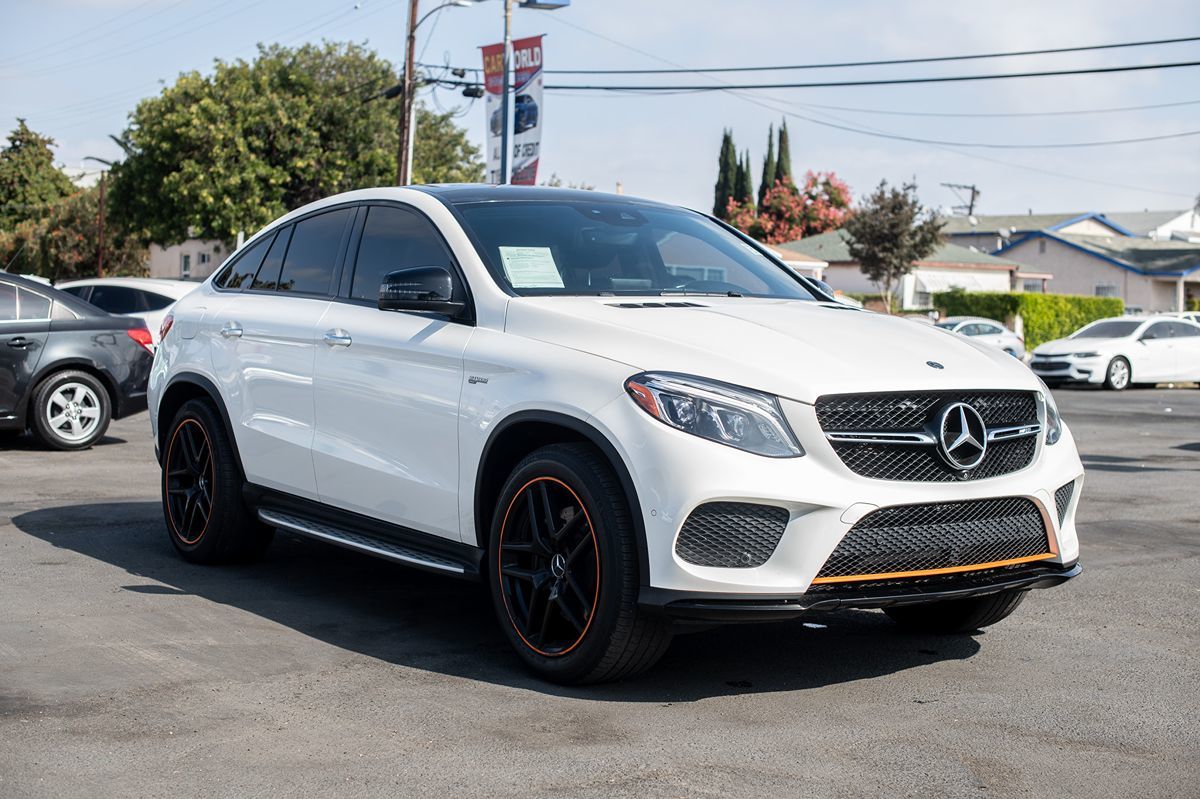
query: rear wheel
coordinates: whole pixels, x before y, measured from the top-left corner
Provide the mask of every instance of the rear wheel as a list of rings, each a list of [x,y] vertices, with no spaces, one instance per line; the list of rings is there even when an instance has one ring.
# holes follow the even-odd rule
[[[1026,592],[1010,590],[984,596],[922,604],[885,608],[885,612],[891,619],[907,629],[917,632],[934,633],[964,633],[994,624],[1008,617],[1023,602]]]
[[[256,557],[264,551],[272,540],[274,530],[254,518],[241,499],[238,463],[223,423],[213,405],[208,400],[191,400],[183,405],[173,420],[167,436],[162,465],[162,497],[165,520],[172,543],[184,558],[194,562],[211,563]]]
[[[104,435],[111,421],[111,405],[108,392],[99,380],[90,373],[74,370],[64,370],[51,375],[41,382],[34,393],[32,430],[39,440],[48,447],[61,450],[75,450],[89,448]]]
[[[1123,357],[1119,356],[1112,359],[1107,367],[1105,381],[1105,387],[1112,390],[1120,391],[1128,388],[1131,382],[1131,371],[1129,362]]]
[[[524,663],[543,678],[560,683],[590,683],[622,679],[649,668],[662,656],[670,641],[670,630],[664,621],[647,616],[638,607],[639,572],[634,527],[628,502],[609,464],[593,448],[576,444],[560,444],[541,448],[524,459],[510,475],[495,510],[489,549],[491,596],[501,626]]]

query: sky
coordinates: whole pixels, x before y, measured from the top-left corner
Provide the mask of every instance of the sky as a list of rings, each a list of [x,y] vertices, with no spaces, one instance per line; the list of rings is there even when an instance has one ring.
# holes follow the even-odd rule
[[[568,181],[704,209],[710,208],[722,130],[731,128],[739,150],[749,149],[757,180],[770,126],[788,118],[793,172],[835,171],[859,197],[880,183],[915,181],[924,204],[943,209],[960,202],[942,183],[976,184],[981,192],[976,214],[1187,209],[1200,196],[1200,136],[1113,146],[997,149],[904,142],[828,126],[832,125],[947,142],[1020,145],[1091,142],[1200,130],[1200,67],[1141,72],[926,85],[635,95],[624,93],[547,92],[541,111],[544,133],[539,181],[555,174]],[[1016,0],[951,3],[940,0],[849,0],[840,3],[782,0],[574,0],[568,9],[553,11],[515,10],[513,36],[545,34],[546,69],[748,66],[937,56],[1060,47],[1200,35],[1200,5],[1194,1]],[[251,58],[258,42],[352,41],[368,45],[395,64],[402,64],[406,2],[392,0],[0,0],[0,128],[12,129],[18,116],[57,141],[57,159],[68,169],[97,169],[85,156],[116,159],[121,153],[107,137],[121,132],[138,99],[155,94],[184,71],[210,71],[214,60]],[[977,74],[1200,60],[1200,42],[1161,46],[939,64],[695,76],[549,76],[547,83],[691,82],[708,84],[762,80],[841,80]],[[420,61],[478,68],[480,46],[503,39],[501,0],[485,0],[471,7],[439,10],[417,30]],[[483,106],[449,89],[424,90],[422,100],[432,106],[462,111],[460,122],[482,150],[486,123]],[[1019,114],[1106,109],[1187,102],[1173,107],[1081,115],[964,117],[945,114]],[[422,14],[438,5],[422,0]]]

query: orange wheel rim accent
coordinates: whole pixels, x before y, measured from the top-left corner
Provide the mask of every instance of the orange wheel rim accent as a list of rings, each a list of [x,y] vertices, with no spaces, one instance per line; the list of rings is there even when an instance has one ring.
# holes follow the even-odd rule
[[[600,580],[600,553],[598,539],[585,505],[576,492],[562,480],[546,476],[527,481],[515,494],[505,511],[497,549],[496,578],[505,609],[514,631],[531,650],[545,657],[562,657],[583,643],[594,619],[599,602]]]
[[[210,439],[202,424],[194,419],[184,419],[174,431],[167,449],[163,471],[165,502],[168,520],[172,533],[184,544],[190,546],[197,544],[203,537],[209,524],[215,504],[213,493],[215,481],[215,463]]]

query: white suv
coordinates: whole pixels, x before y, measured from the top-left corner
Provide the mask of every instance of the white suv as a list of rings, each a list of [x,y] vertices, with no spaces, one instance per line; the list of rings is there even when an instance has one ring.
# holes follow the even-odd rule
[[[1056,585],[1080,572],[1074,514],[1084,473],[1073,442],[1043,384],[1016,360],[999,350],[907,322],[839,305],[747,237],[701,214],[659,204],[588,192],[509,187],[378,188],[335,196],[290,213],[256,235],[168,317],[149,385],[169,536],[184,558],[207,563],[259,554],[277,528],[445,574],[487,581],[498,620],[523,661],[547,679],[570,683],[617,679],[651,666],[680,627],[736,620],[783,619],[814,609],[882,608],[899,623],[920,630],[966,632],[1007,617],[1030,589]]]

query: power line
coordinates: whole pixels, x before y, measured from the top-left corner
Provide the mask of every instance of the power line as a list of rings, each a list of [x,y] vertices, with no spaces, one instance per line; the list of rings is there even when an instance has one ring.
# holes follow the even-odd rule
[[[1128,72],[1184,68],[1200,66],[1200,61],[1165,63],[1042,71],[905,78],[818,82],[696,85],[610,85],[588,84],[548,84],[543,87],[547,90],[606,91],[618,90],[648,92],[689,90],[694,91],[712,91],[854,87],[984,81]]]
[[[1200,104],[1200,99],[1185,101],[1145,105],[1092,109],[1022,112],[927,112],[873,109],[808,103],[809,107],[849,112],[879,115],[913,117],[956,118],[1010,118],[1076,116],[1106,114],[1179,107]]]
[[[648,69],[568,69],[546,70],[546,74],[598,74],[668,74],[753,72],[825,69],[966,61],[971,60],[1067,53],[1163,45],[1200,41],[1200,36],[1184,37],[1056,48],[945,56],[891,59],[760,66],[692,68],[684,67]]]

